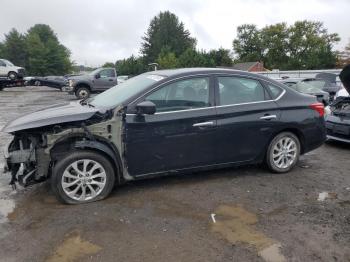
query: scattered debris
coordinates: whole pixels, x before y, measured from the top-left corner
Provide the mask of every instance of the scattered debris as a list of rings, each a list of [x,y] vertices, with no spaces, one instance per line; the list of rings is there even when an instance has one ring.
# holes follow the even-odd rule
[[[212,213],[211,216],[213,223],[216,223],[216,219],[215,218],[216,214]]]
[[[79,260],[85,256],[92,255],[100,251],[101,247],[98,246],[82,239],[78,233],[74,233],[64,240],[56,249],[51,257],[50,257],[45,261],[50,262],[71,262]]]
[[[327,199],[335,199],[337,198],[337,194],[332,192],[321,192],[321,194],[320,192],[317,200],[319,201],[323,201]]]

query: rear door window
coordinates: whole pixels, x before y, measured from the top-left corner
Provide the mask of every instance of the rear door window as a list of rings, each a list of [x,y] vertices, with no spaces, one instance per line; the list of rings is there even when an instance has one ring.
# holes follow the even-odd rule
[[[257,80],[246,78],[226,76],[221,76],[223,77],[218,77],[219,91],[219,105],[231,105],[245,103],[264,101],[268,99],[268,95],[265,90],[261,83]]]
[[[277,98],[282,94],[283,90],[283,89],[275,85],[268,83],[266,83],[266,86],[268,90],[269,90],[272,97],[272,99],[276,99]],[[292,86],[292,88],[296,89],[296,85]]]

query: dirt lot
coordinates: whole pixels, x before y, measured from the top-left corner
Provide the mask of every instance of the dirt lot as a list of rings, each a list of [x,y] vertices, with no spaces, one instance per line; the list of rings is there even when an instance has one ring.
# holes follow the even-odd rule
[[[134,182],[115,189],[111,197],[106,200],[86,205],[70,206],[59,204],[53,196],[47,183],[12,192],[7,185],[9,178],[8,174],[0,175],[0,261],[190,261],[350,261],[350,146],[334,143],[328,143],[321,148],[302,157],[298,166],[291,173],[280,175],[271,173],[259,167],[247,167]],[[27,87],[6,90],[0,93],[0,127],[16,116],[62,101],[73,100],[73,97],[49,88]],[[0,132],[0,147],[4,146],[11,137]],[[329,192],[328,196],[319,193]]]

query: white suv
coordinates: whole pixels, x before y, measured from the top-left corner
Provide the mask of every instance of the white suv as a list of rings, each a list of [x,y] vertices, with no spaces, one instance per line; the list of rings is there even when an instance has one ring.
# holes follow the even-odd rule
[[[4,59],[0,59],[0,77],[7,77],[13,80],[20,78],[23,78],[25,72],[24,68],[13,65],[10,61]]]

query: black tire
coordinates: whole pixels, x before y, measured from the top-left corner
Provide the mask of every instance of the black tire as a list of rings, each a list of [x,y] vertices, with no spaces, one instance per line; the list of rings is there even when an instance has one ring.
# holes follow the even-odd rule
[[[107,197],[111,192],[114,187],[115,183],[115,173],[112,165],[109,160],[102,155],[93,151],[82,150],[80,151],[75,151],[66,155],[65,157],[56,163],[53,169],[51,180],[51,187],[57,199],[61,202],[67,204],[76,204],[87,203],[96,201],[101,200]],[[82,161],[84,160],[89,160],[97,163],[102,166],[106,175],[103,189],[93,198],[88,199],[84,200],[77,200],[67,194],[63,188],[62,183],[62,177],[64,173],[69,166],[77,161]],[[80,187],[82,189],[83,185],[87,191],[88,186],[82,183]],[[90,194],[91,196],[91,189]]]
[[[16,80],[18,77],[17,73],[12,71],[8,73],[8,78],[12,80]]]
[[[299,159],[301,149],[300,144],[300,142],[297,136],[290,132],[282,132],[274,137],[270,143],[266,153],[266,162],[267,166],[272,172],[279,173],[285,173],[290,171],[297,163]],[[285,167],[278,166],[278,165],[274,159],[273,154],[275,152],[274,147],[283,139],[291,139],[295,144],[295,157],[288,162]]]
[[[79,99],[85,99],[89,97],[90,95],[90,89],[88,87],[82,86],[83,87],[78,87],[75,92],[75,96]]]

